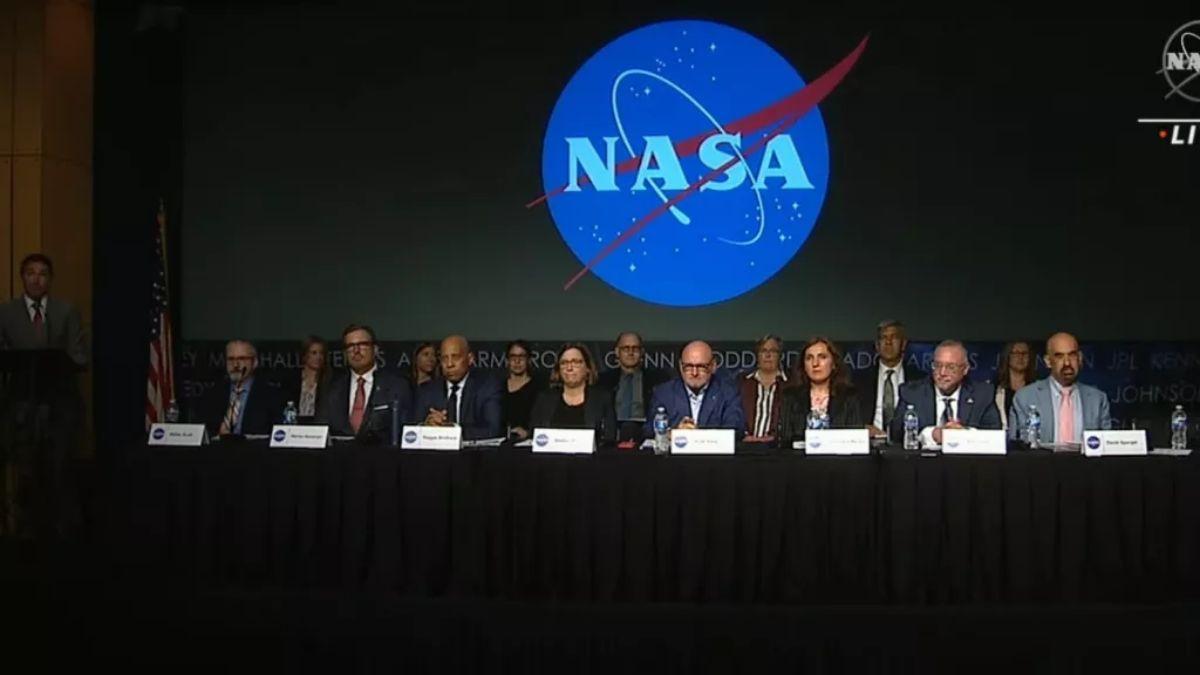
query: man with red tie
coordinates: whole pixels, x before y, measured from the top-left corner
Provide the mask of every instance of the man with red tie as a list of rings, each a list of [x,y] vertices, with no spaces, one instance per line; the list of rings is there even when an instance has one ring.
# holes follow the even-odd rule
[[[407,420],[411,409],[411,387],[403,377],[377,367],[378,344],[373,329],[365,325],[353,324],[344,329],[342,337],[344,353],[348,368],[334,377],[324,393],[317,415],[317,423],[329,425],[331,434],[337,436],[353,436],[361,441],[390,442],[392,434],[393,407],[398,409],[397,419],[402,423]]]
[[[87,364],[87,350],[79,313],[71,304],[57,298],[51,299],[49,295],[53,274],[53,265],[48,257],[38,252],[27,256],[22,260],[20,268],[24,290],[24,294],[0,308],[0,348],[20,350],[41,349],[62,349],[79,367]]]

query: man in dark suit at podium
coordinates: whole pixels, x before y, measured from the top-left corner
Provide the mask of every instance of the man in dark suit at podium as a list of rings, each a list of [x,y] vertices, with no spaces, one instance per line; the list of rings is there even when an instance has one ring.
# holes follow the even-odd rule
[[[334,376],[323,394],[316,416],[317,423],[329,425],[330,434],[338,436],[352,436],[361,441],[390,443],[392,439],[393,407],[397,408],[396,419],[402,425],[411,414],[411,387],[405,379],[391,372],[377,368],[378,346],[374,330],[367,325],[352,324],[344,329],[342,337],[344,353],[348,368]]]
[[[504,434],[501,409],[501,388],[499,382],[484,372],[473,370],[474,355],[465,337],[454,334],[441,342],[440,354],[442,375],[425,383],[418,389],[412,420],[423,425],[440,426],[458,425],[462,427],[462,439],[501,438]]]
[[[235,435],[261,435],[270,433],[272,426],[282,420],[282,405],[280,392],[274,384],[256,376],[258,357],[255,346],[247,340],[231,340],[225,347],[226,380],[210,388],[201,399],[197,421],[205,424],[211,437]]]
[[[7,391],[2,391],[4,437],[0,439],[0,445],[15,452],[11,458],[0,457],[0,471],[9,458],[16,463],[19,475],[33,475],[39,534],[63,533],[69,526],[73,500],[69,499],[69,458],[77,451],[83,416],[83,406],[76,375],[88,362],[88,352],[79,312],[69,303],[50,296],[54,265],[47,256],[34,252],[21,261],[20,269],[24,290],[22,295],[0,307],[0,350],[31,351],[27,358],[14,357],[9,360],[10,374]],[[55,359],[46,350],[62,352],[66,356]]]

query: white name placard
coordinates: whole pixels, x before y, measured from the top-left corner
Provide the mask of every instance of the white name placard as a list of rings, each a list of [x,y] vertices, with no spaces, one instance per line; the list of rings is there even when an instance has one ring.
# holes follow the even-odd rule
[[[204,424],[156,423],[151,426],[147,441],[148,445],[157,446],[186,446],[197,447],[208,443],[208,437],[206,428]]]
[[[329,427],[325,425],[274,425],[270,438],[270,448],[312,448],[323,449],[329,445]]]
[[[1091,457],[1114,456],[1143,456],[1148,454],[1148,444],[1145,430],[1109,430],[1105,431],[1084,431],[1083,436],[1083,455]]]
[[[731,429],[676,429],[671,432],[671,453],[683,455],[733,455],[735,451],[735,432]]]
[[[401,449],[412,449],[458,451],[462,445],[462,428],[457,426],[439,426],[407,425],[403,427],[400,441]]]
[[[967,454],[1002,455],[1006,454],[1007,446],[1006,433],[1002,430],[966,429],[942,429],[942,454]]]
[[[533,452],[541,453],[593,454],[595,447],[595,432],[590,429],[534,428],[531,438],[532,442],[531,447]]]
[[[868,429],[860,429],[814,429],[806,430],[804,450],[806,455],[870,455],[870,441]]]

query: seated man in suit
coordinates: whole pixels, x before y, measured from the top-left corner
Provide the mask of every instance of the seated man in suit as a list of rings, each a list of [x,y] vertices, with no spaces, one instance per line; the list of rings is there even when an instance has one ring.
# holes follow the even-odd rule
[[[970,369],[967,350],[961,342],[947,339],[937,346],[931,366],[932,377],[906,383],[900,390],[900,398],[892,425],[891,439],[903,439],[903,418],[907,405],[913,405],[918,415],[922,443],[925,447],[942,445],[942,429],[978,428],[983,429],[1001,429],[1000,418],[994,399],[994,390],[990,384],[973,382],[966,377]]]
[[[348,368],[335,375],[326,387],[316,418],[317,424],[328,424],[331,436],[353,436],[359,440],[369,442],[390,442],[392,435],[393,406],[398,409],[398,419],[402,424],[411,414],[411,388],[405,379],[391,372],[378,369],[376,361],[378,347],[375,333],[371,327],[352,323],[343,330],[342,339],[344,354]]]
[[[695,341],[688,344],[681,353],[680,369],[681,377],[656,386],[652,393],[644,431],[646,437],[653,437],[653,417],[658,407],[665,408],[671,427],[683,429],[702,428],[725,428],[736,429],[739,440],[746,430],[745,416],[737,385],[726,378],[714,377],[716,362],[711,347],[703,341]]]
[[[649,417],[648,408],[653,388],[664,381],[661,371],[644,368],[644,353],[642,337],[637,332],[625,331],[618,336],[614,349],[620,367],[603,372],[599,377],[598,384],[612,394],[619,428],[618,439],[641,441],[644,422]]]
[[[501,387],[498,381],[484,372],[472,370],[476,359],[465,337],[456,334],[442,340],[440,351],[441,376],[426,382],[418,388],[412,420],[421,424],[435,426],[461,426],[463,439],[497,438],[504,436]]]
[[[1030,407],[1036,405],[1041,417],[1040,442],[1046,444],[1080,444],[1084,430],[1111,430],[1110,407],[1106,394],[1100,390],[1076,381],[1083,364],[1077,339],[1069,333],[1061,332],[1050,337],[1046,344],[1045,361],[1051,372],[1049,376],[1017,391],[1010,407],[1008,433],[1009,438],[1024,440],[1024,430],[1028,419]]]
[[[269,434],[273,424],[280,422],[282,410],[279,391],[269,383],[255,376],[258,361],[256,347],[247,340],[234,339],[225,345],[225,357],[226,379],[210,388],[201,399],[197,421],[205,424],[211,436]]]
[[[907,336],[904,324],[894,320],[886,320],[878,324],[875,345],[877,364],[873,367],[857,371],[854,377],[854,387],[865,409],[872,436],[886,433],[896,415],[900,386],[905,383],[923,379],[924,375],[920,370],[906,363]]]

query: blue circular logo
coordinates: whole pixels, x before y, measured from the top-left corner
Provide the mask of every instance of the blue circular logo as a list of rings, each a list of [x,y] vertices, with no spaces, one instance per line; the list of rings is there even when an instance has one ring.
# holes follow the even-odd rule
[[[953,449],[958,447],[960,442],[956,441],[951,441],[947,443],[948,447]]]
[[[822,442],[818,440],[812,440],[814,441],[809,441],[806,445],[811,448],[816,449],[821,448]]]
[[[1094,435],[1088,437],[1086,441],[1088,447],[1094,450],[1099,448],[1101,444],[1099,437]]]
[[[543,447],[547,445],[549,441],[549,439],[547,435],[543,433],[536,435],[535,442],[539,447]]]
[[[282,442],[286,437],[286,431],[282,429],[276,430],[273,437],[276,442]]]
[[[404,441],[409,444],[415,443],[418,437],[417,432],[410,430],[404,433]]]
[[[675,436],[674,443],[675,447],[683,449],[687,446],[688,442],[687,438],[682,436]]]
[[[583,267],[566,285],[567,289],[589,271],[625,294],[653,303],[676,306],[703,306],[737,297],[766,282],[795,256],[812,231],[825,199],[829,177],[829,152],[824,124],[814,98],[809,108],[790,107],[806,83],[783,57],[759,39],[726,25],[703,21],[672,21],[641,27],[607,44],[578,70],[563,91],[553,111],[544,140],[542,171],[546,202],[560,235]]]
[[[165,436],[165,431],[161,428],[157,428],[153,430],[152,436],[156,440],[162,440]]]

